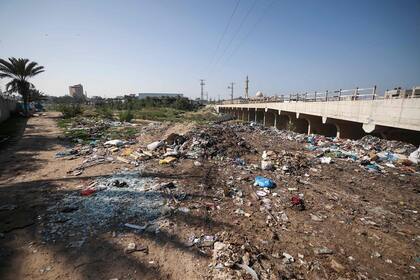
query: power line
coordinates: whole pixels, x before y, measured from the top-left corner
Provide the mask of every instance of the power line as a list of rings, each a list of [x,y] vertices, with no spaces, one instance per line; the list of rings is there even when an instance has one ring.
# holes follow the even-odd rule
[[[252,11],[255,7],[258,0],[254,0],[253,4],[252,5],[248,10],[245,16],[242,20],[240,24],[236,30],[233,36],[226,47],[224,49],[221,56],[219,58],[216,62],[214,66],[216,67],[217,65],[221,60],[222,59],[232,43],[236,38],[238,34],[239,34],[241,30],[243,25]]]
[[[210,67],[211,67],[218,52],[221,44],[231,24],[233,18],[236,12],[241,0],[238,0],[231,15],[227,24],[222,34],[222,35],[219,40],[215,51],[213,55],[211,60]]]
[[[240,48],[240,47],[248,38],[252,32],[260,22],[261,22],[265,15],[271,8],[275,2],[275,0],[272,0],[267,6],[264,10],[260,16],[254,24],[248,31],[248,32],[242,39],[236,47],[232,52],[229,57],[225,60],[225,63],[229,62],[230,60],[234,55]]]

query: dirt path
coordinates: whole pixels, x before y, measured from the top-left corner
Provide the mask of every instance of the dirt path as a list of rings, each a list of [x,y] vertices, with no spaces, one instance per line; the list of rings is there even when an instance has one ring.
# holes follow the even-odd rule
[[[2,152],[0,156],[0,221],[0,232],[3,232],[0,241],[0,279],[165,279],[169,277],[178,279],[188,275],[190,279],[199,279],[194,272],[196,261],[194,255],[176,248],[176,243],[168,243],[168,238],[159,238],[157,247],[147,238],[141,241],[145,246],[149,245],[149,254],[140,253],[125,254],[124,249],[135,237],[128,235],[117,236],[112,232],[98,236],[94,236],[84,244],[82,248],[74,248],[63,239],[48,243],[43,240],[41,230],[43,222],[38,219],[49,207],[59,202],[69,191],[73,191],[80,184],[116,169],[112,164],[90,169],[81,176],[77,177],[66,175],[67,171],[79,165],[83,159],[65,160],[55,158],[55,154],[69,146],[56,124],[57,113],[47,113],[46,116],[29,118],[23,137],[20,141]],[[179,266],[181,257],[184,261],[184,266]]]

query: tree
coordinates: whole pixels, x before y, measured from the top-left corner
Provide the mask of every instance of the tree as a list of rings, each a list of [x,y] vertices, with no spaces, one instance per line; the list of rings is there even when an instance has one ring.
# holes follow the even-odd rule
[[[35,62],[30,62],[29,59],[17,58],[12,57],[7,60],[0,59],[0,78],[8,78],[12,79],[6,84],[6,92],[11,93],[15,92],[21,95],[24,103],[24,108],[26,115],[28,110],[28,105],[30,94],[30,90],[35,87],[27,80],[30,78],[40,73],[44,72],[44,67],[39,65]]]
[[[28,101],[30,102],[39,101],[44,101],[48,99],[46,95],[41,91],[37,89],[34,88],[30,88],[29,93]]]

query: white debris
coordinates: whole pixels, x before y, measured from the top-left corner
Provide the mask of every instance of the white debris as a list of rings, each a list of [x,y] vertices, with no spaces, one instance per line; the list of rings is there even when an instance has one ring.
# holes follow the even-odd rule
[[[117,139],[113,140],[111,140],[104,143],[105,146],[120,146],[124,145],[124,141]]]

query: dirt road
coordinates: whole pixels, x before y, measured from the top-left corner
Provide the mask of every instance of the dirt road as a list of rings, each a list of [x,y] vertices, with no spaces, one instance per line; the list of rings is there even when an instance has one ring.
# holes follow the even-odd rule
[[[54,158],[56,153],[68,147],[68,142],[63,139],[61,130],[55,125],[58,114],[48,113],[47,116],[29,118],[23,137],[19,142],[1,153],[0,162],[1,173],[0,182],[0,232],[2,232],[0,258],[0,279],[165,279],[169,276],[178,279],[189,276],[196,278],[188,271],[194,271],[197,261],[193,254],[176,249],[176,243],[168,243],[165,237],[157,240],[159,251],[155,253],[154,248],[150,246],[148,256],[142,253],[138,256],[134,254],[128,255],[124,253],[125,245],[135,237],[122,235],[115,238],[112,232],[94,237],[81,248],[72,248],[63,240],[57,240],[55,244],[47,243],[42,239],[39,217],[50,206],[55,204],[80,184],[116,169],[112,164],[98,168],[92,168],[82,176],[76,177],[68,176],[65,172],[81,164],[82,159],[67,161]],[[167,272],[159,268],[159,261],[164,262],[164,266],[171,269]],[[146,239],[141,243],[147,246],[150,241]],[[180,266],[180,259],[184,259],[184,266]]]
[[[162,197],[166,203],[158,206],[165,213],[159,221],[141,232],[125,227],[123,223],[142,220],[137,211],[132,220],[118,220],[126,215],[129,199],[123,203],[124,210],[116,209],[117,216],[112,219],[96,221],[87,211],[106,195],[121,195],[114,189],[85,198],[80,196],[80,190],[92,182],[117,171],[134,171],[133,165],[114,160],[87,168],[78,176],[68,175],[69,171],[82,164],[87,157],[81,156],[70,159],[55,158],[56,153],[71,147],[56,124],[57,114],[49,113],[45,116],[30,118],[22,139],[2,152],[0,158],[0,279],[253,279],[242,265],[250,266],[261,279],[418,279],[420,266],[420,235],[418,215],[420,208],[420,175],[416,173],[402,173],[396,169],[389,169],[387,173],[369,173],[354,162],[337,159],[333,164],[323,165],[299,143],[281,138],[264,130],[222,127],[199,129],[191,141],[206,143],[206,153],[225,152],[227,156],[204,159],[179,158],[175,163],[160,166],[158,157],[145,161],[140,177],[159,183],[172,182],[175,186],[161,191],[147,190],[146,198]],[[136,143],[128,147],[134,150],[175,131],[180,131],[182,126],[156,126],[156,128],[140,127]],[[265,171],[258,168],[263,150],[273,150],[290,170]],[[258,197],[252,183],[256,174],[276,179],[277,188]],[[305,196],[306,210],[300,211],[290,206],[290,197],[300,193]],[[108,209],[114,209],[115,197],[105,197]],[[136,244],[138,251],[126,252],[130,244]],[[135,197],[140,209],[144,197]],[[234,155],[240,155],[244,162],[238,162]],[[79,204],[68,204],[70,198]]]

